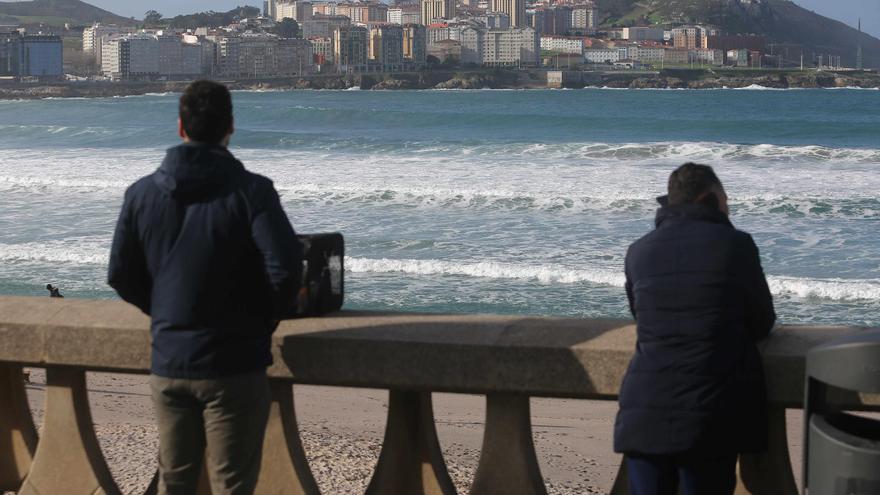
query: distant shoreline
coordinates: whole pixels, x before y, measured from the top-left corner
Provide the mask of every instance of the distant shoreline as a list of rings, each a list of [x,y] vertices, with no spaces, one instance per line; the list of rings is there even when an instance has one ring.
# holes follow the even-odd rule
[[[827,88],[880,89],[880,74],[873,72],[764,71],[707,70],[670,69],[656,72],[564,71],[563,79],[552,86],[569,89],[592,88],[619,89],[818,89]],[[409,73],[346,75],[316,75],[299,78],[285,78],[233,81],[221,81],[233,90],[257,91],[328,90],[360,89],[367,90],[548,89],[547,74],[559,71],[529,70],[477,70],[460,72],[444,71]],[[168,82],[96,82],[0,83],[0,100],[22,100],[56,98],[105,98],[182,92],[189,81]]]

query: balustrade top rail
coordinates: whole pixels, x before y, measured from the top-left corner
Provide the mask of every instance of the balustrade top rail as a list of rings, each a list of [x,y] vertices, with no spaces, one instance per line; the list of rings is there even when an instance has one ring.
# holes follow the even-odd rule
[[[436,315],[352,312],[345,311],[325,317],[283,322],[274,336],[275,363],[269,370],[271,377],[307,384],[348,386],[419,391],[442,391],[462,393],[504,393],[563,398],[614,399],[635,346],[635,327],[631,321],[560,318],[468,315]],[[0,361],[36,366],[69,366],[99,371],[146,373],[149,368],[149,319],[124,302],[17,297],[0,297]],[[779,327],[762,345],[771,403],[786,407],[800,407],[803,401],[805,354],[811,347],[861,329],[852,327],[786,327]],[[835,401],[852,408],[876,409],[880,404],[879,397],[840,392]]]

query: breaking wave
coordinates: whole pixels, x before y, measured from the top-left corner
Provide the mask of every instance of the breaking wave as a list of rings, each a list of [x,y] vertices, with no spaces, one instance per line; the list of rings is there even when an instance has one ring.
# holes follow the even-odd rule
[[[434,276],[451,276],[505,280],[535,281],[544,284],[580,284],[585,283],[604,286],[622,287],[625,281],[620,269],[605,267],[569,267],[553,264],[512,263],[489,261],[469,261],[426,259],[401,259],[346,257],[345,264],[348,272],[358,274],[400,274],[419,277]],[[62,241],[32,242],[16,244],[0,244],[0,262],[46,263],[84,265],[106,265],[109,259],[109,244],[106,240],[94,238],[83,238]],[[834,279],[769,276],[768,282],[772,292],[778,296],[786,296],[799,299],[817,299],[837,301],[880,301],[880,279]]]
[[[585,191],[584,195],[573,191],[554,195],[545,191],[519,191],[500,188],[492,189],[396,185],[379,189],[372,184],[332,185],[287,182],[282,176],[275,184],[286,204],[309,203],[328,206],[335,205],[391,206],[512,211],[537,211],[551,213],[573,213],[596,212],[650,214],[658,206],[653,196],[637,191]],[[815,217],[880,218],[880,198],[861,193],[846,191],[840,192],[826,191],[828,197],[818,197],[769,194],[732,197],[731,204],[735,214],[760,214],[777,215],[793,218]],[[126,180],[82,177],[64,178],[0,175],[0,191],[18,191],[76,193],[96,193],[103,197],[110,193],[120,196],[134,179]]]
[[[533,280],[546,284],[566,284],[587,283],[599,285],[623,287],[625,279],[621,271],[608,268],[569,268],[553,265],[490,262],[466,262],[438,260],[392,259],[372,259],[347,257],[346,268],[353,273],[397,273],[421,276],[457,276],[498,279]],[[880,301],[880,279],[817,279],[770,276],[768,282],[772,292],[778,296],[787,296],[802,299],[823,299],[837,301]]]

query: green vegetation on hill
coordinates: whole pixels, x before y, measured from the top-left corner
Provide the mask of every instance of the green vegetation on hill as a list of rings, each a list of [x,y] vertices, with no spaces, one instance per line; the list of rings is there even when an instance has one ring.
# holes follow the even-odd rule
[[[161,23],[170,27],[179,28],[216,27],[228,25],[238,19],[247,18],[252,18],[261,15],[261,11],[259,8],[248,6],[238,7],[227,12],[217,12],[211,11],[185,15],[181,15],[168,19],[162,19]]]
[[[765,35],[772,43],[787,45],[792,57],[800,55],[797,45],[802,47],[808,63],[812,61],[813,55],[828,54],[842,57],[843,64],[854,66],[857,44],[862,43],[865,67],[880,67],[880,40],[839,22],[817,14],[787,0],[597,0],[601,11],[606,15],[605,24],[610,27],[654,24],[668,26],[695,23],[717,26],[730,33]]]
[[[107,24],[128,25],[136,24],[133,20],[122,17],[79,0],[34,0],[19,2],[0,2],[0,23],[25,25],[44,24],[55,26],[62,26],[66,23],[73,25],[89,25],[95,22],[99,22]]]

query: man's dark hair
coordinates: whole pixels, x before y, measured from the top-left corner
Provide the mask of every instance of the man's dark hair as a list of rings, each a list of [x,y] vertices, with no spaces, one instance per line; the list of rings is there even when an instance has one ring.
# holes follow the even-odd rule
[[[198,142],[216,144],[222,142],[232,128],[233,118],[233,111],[231,94],[225,86],[211,81],[195,81],[187,87],[180,99],[179,114],[183,127],[190,140]]]
[[[722,188],[722,184],[710,166],[703,165],[692,163],[686,163],[677,169],[670,175],[668,183],[668,203],[672,205],[686,203],[694,203],[704,193],[715,187]]]

